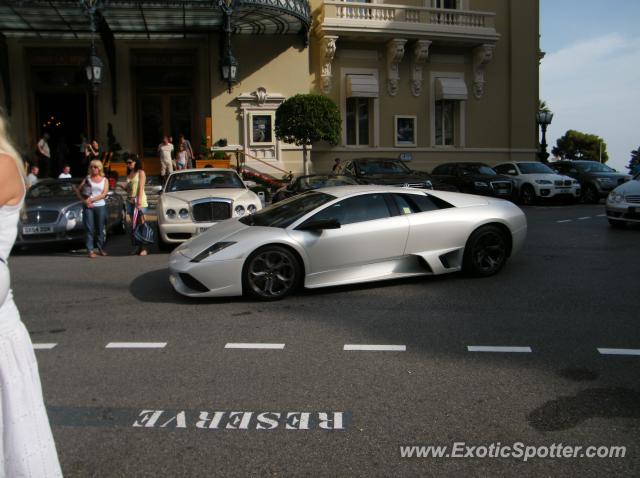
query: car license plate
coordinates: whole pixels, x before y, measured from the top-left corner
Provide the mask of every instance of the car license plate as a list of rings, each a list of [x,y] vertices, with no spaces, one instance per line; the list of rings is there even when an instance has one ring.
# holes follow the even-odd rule
[[[210,228],[211,227],[198,227],[197,229],[197,233],[199,234],[203,232],[204,232]]]
[[[24,226],[22,229],[22,233],[26,235],[31,234],[49,233],[53,231],[51,226]]]

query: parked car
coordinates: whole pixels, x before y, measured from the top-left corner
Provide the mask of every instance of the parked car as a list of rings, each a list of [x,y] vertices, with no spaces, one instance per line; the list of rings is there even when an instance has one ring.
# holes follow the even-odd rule
[[[528,227],[523,212],[511,202],[457,193],[370,185],[366,186],[342,186],[309,191],[272,205],[252,215],[221,222],[176,248],[169,258],[170,280],[177,292],[187,296],[232,296],[246,294],[261,300],[281,299],[302,284],[307,289],[422,275],[437,275],[463,270],[475,276],[490,276],[500,271],[510,256],[521,248]]]
[[[511,199],[513,194],[513,182],[508,176],[498,175],[494,169],[484,163],[474,162],[455,162],[438,165],[432,172],[432,176],[436,179],[442,182],[456,187],[462,192]]]
[[[276,191],[272,199],[272,204],[282,200],[309,190],[333,186],[352,185],[359,184],[356,180],[349,176],[330,174],[322,175],[321,174],[310,175],[300,176],[292,179],[290,183]]]
[[[618,186],[607,195],[606,206],[606,212],[609,223],[612,227],[624,227],[629,222],[640,223],[640,172],[633,179]]]
[[[76,195],[76,189],[79,185],[81,179],[43,179],[29,189],[26,194],[24,210],[21,215],[16,242],[16,246],[26,246],[38,244],[83,242],[84,238],[83,213],[83,205]],[[125,233],[126,223],[126,210],[122,197],[111,189],[105,199],[107,210],[107,230],[120,234]]]
[[[630,175],[619,173],[614,169],[601,163],[595,161],[579,160],[564,160],[548,164],[551,168],[561,174],[572,177],[580,182],[582,193],[582,200],[586,203],[599,203],[600,199],[605,197],[617,186],[631,179]]]
[[[249,189],[234,170],[219,168],[182,170],[172,173],[167,180],[158,198],[157,212],[160,248],[166,250],[206,230],[218,222],[233,217],[239,217],[253,213],[262,208],[260,198]]]
[[[534,161],[501,163],[493,168],[497,173],[508,176],[514,181],[514,196],[518,197],[522,204],[529,205],[541,199],[564,198],[576,201],[581,198],[581,190],[579,181],[567,176],[560,175],[544,163]]]
[[[442,190],[457,191],[457,189],[433,180],[432,176],[428,173],[424,172],[411,170],[403,161],[397,159],[377,158],[358,158],[360,159],[346,160],[341,162],[336,170],[337,174],[349,176],[356,180],[360,184],[366,184],[387,185],[405,187],[410,187],[424,189],[437,189]]]

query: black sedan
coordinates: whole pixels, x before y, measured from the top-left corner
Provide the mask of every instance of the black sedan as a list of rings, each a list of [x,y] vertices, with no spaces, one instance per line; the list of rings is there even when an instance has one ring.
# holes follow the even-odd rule
[[[354,185],[360,184],[349,176],[330,174],[321,175],[320,174],[300,176],[293,179],[290,183],[276,191],[272,199],[272,204],[282,200],[309,190],[333,186]]]
[[[18,227],[18,235],[16,241],[16,246],[26,246],[38,244],[55,243],[80,242],[84,239],[84,230],[82,218],[82,203],[78,198],[75,191],[81,180],[69,179],[47,179],[40,181],[29,189],[26,194],[25,205]],[[119,233],[124,233],[126,225],[126,211],[124,203],[120,195],[111,190],[106,198],[107,212],[107,229]]]
[[[459,162],[457,163],[448,163],[437,166],[432,172],[434,178],[444,183],[454,186],[464,193],[498,197],[508,199],[513,198],[513,182],[509,177],[500,175],[492,168],[484,163],[474,162]]]

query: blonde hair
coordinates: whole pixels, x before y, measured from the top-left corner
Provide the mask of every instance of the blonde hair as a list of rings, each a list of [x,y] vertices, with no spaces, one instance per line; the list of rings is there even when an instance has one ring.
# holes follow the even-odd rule
[[[103,163],[99,160],[95,159],[91,161],[90,162],[88,168],[87,174],[91,177],[91,168],[96,165],[99,169],[100,176],[104,176],[104,170]]]
[[[4,154],[9,156],[13,158],[20,172],[24,176],[26,176],[25,166],[19,154],[13,145],[11,140],[9,137],[7,129],[7,121],[4,115],[4,110],[0,109],[0,154]]]

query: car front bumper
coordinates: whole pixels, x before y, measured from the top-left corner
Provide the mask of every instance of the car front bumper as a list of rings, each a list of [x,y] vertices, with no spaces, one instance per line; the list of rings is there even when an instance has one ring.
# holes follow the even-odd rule
[[[179,244],[205,231],[218,222],[202,223],[195,223],[191,222],[185,223],[174,223],[162,222],[158,226],[160,237],[164,243]]]
[[[553,185],[537,185],[536,183],[535,187],[537,196],[543,198],[557,198],[562,197],[579,198],[581,195],[581,189],[579,185],[565,187],[561,187]]]
[[[242,272],[244,260],[240,259],[221,261],[215,261],[211,260],[195,263],[178,251],[174,251],[171,255],[169,261],[170,282],[176,291],[183,295],[193,297],[213,297],[236,296],[242,295]]]
[[[619,221],[640,222],[640,204],[632,204],[624,202],[620,203],[612,203],[607,201],[605,208],[606,208],[606,214],[608,219]]]

